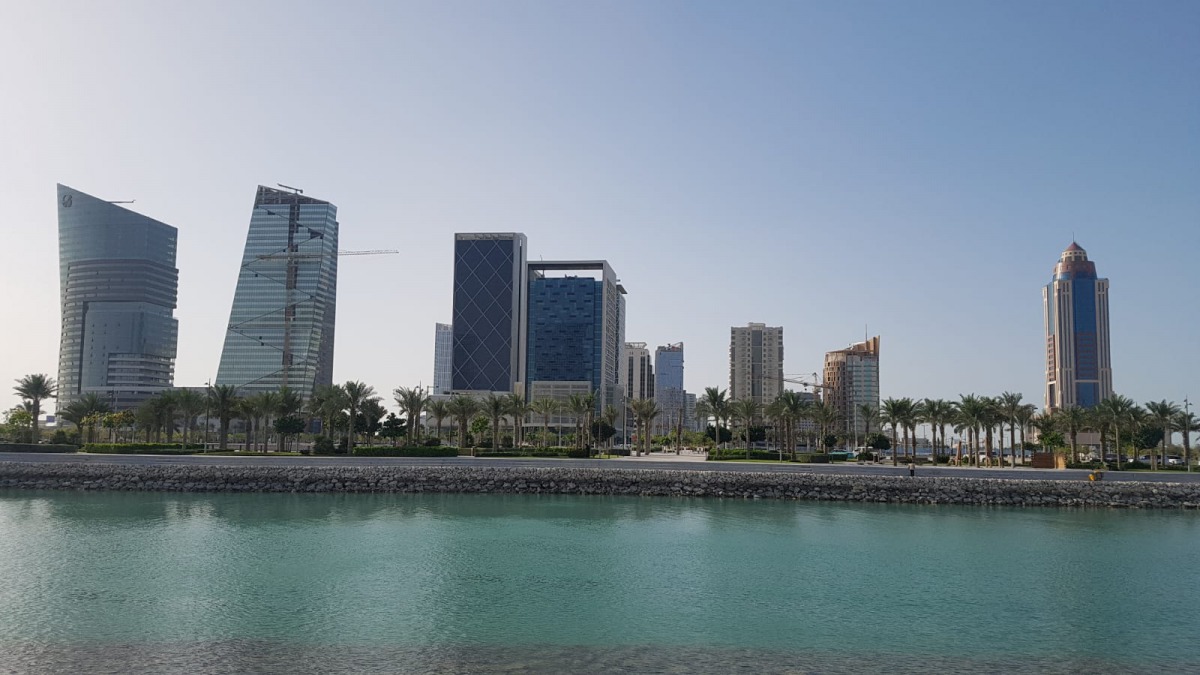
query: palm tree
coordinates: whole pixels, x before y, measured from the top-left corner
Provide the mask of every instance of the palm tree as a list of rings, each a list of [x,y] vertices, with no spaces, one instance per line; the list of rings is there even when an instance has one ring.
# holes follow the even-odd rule
[[[615,423],[619,414],[618,410],[612,406],[605,406],[600,416],[600,421],[611,429],[615,429]],[[609,437],[606,445],[611,449],[612,440],[615,435],[615,431],[614,431],[614,435]],[[677,445],[677,455],[679,451]]]
[[[863,434],[864,444],[866,438],[871,434],[870,429],[879,423],[879,407],[870,403],[862,403],[857,406],[857,414],[863,423]]]
[[[593,444],[592,434],[592,430],[596,408],[596,391],[589,391],[584,398],[587,405],[584,433],[585,447],[587,448],[589,457],[590,457]]]
[[[405,388],[400,387],[395,389],[393,393],[394,399],[400,410],[406,417],[406,436],[408,445],[414,445],[414,434],[422,412],[424,408],[430,401],[429,395],[420,387]]]
[[[467,431],[471,420],[479,410],[479,403],[474,399],[461,394],[455,394],[450,399],[447,405],[449,414],[454,418],[458,426],[459,449],[467,447]],[[476,454],[472,447],[472,457]]]
[[[649,453],[649,432],[650,426],[654,419],[659,416],[661,412],[655,400],[648,399],[636,399],[630,402],[630,407],[635,417],[635,422],[638,427],[638,445],[642,446],[642,450],[647,454]],[[634,450],[639,456],[642,451]]]
[[[959,421],[963,430],[967,433],[971,452],[971,464],[978,465],[978,452],[979,432],[986,418],[987,408],[985,397],[980,397],[974,394],[960,395],[960,400],[957,405]],[[958,454],[958,461],[961,465],[961,447]]]
[[[428,414],[434,418],[436,422],[436,431],[439,442],[444,444],[441,433],[444,419],[450,416],[449,406],[446,400],[442,399],[433,399],[426,405]]]
[[[997,398],[989,397],[982,397],[983,405],[982,415],[980,418],[981,426],[985,434],[986,461],[988,466],[992,466],[992,460],[994,445],[994,431],[997,426],[1002,426],[1004,418]]]
[[[89,425],[89,421],[112,411],[108,401],[95,392],[88,392],[68,404],[61,414],[62,419],[73,423],[80,429],[88,428],[87,442],[94,442],[93,434],[94,430]]]
[[[299,394],[287,386],[282,386],[277,394],[276,405],[273,411],[277,421],[275,426],[279,439],[279,451],[286,451],[289,434],[297,433],[297,431],[282,432],[291,423],[289,419],[298,414],[304,408],[304,401]],[[302,429],[302,426],[298,426],[293,429]],[[281,422],[278,420],[286,420]]]
[[[195,419],[205,409],[205,397],[191,389],[180,389],[175,392],[174,397],[176,406],[183,418],[183,443],[185,448],[187,447],[190,430]]]
[[[1019,411],[1023,405],[1021,394],[1012,392],[1003,392],[998,399],[998,407],[1002,417],[1009,424],[1010,438],[1010,446],[1012,454],[1012,466],[1016,467],[1016,429],[1018,421],[1017,419]],[[1003,439],[1000,440],[1002,446]]]
[[[31,429],[31,442],[35,444],[41,439],[38,425],[41,412],[41,402],[46,399],[56,397],[57,385],[54,379],[45,374],[29,374],[17,380],[14,390],[22,400],[29,401],[32,418]]]
[[[1026,432],[1030,427],[1031,422],[1036,414],[1037,410],[1035,405],[1031,404],[1024,404],[1018,411],[1016,419],[1019,425],[1022,465],[1026,463]]]
[[[503,419],[507,414],[508,406],[507,396],[490,393],[480,401],[481,406],[481,410],[489,419],[492,425],[493,437],[492,449],[495,453],[500,450],[500,426]]]
[[[1188,410],[1177,414],[1174,421],[1174,426],[1181,434],[1185,455],[1185,464],[1189,472],[1191,471],[1191,448],[1190,439],[1191,433],[1200,428],[1196,416]]]
[[[569,395],[565,404],[565,408],[572,416],[575,422],[575,449],[580,450],[585,447],[583,444],[584,439],[582,431],[584,420],[592,408],[592,402],[587,395],[575,393]]]
[[[219,449],[224,452],[227,448],[227,442],[230,422],[236,411],[239,402],[236,387],[230,385],[216,385],[208,389],[208,393],[210,413],[216,416],[219,422],[218,438],[219,442]]]
[[[748,398],[732,402],[731,408],[733,416],[742,423],[745,436],[745,442],[746,458],[750,460],[751,452],[751,430],[755,420],[762,414],[762,406],[758,401],[752,398]]]
[[[319,419],[321,423],[321,435],[333,439],[335,418],[347,407],[345,391],[340,385],[324,385],[316,387],[307,404],[307,411],[311,418]]]
[[[1174,426],[1175,416],[1181,412],[1180,406],[1165,400],[1155,402],[1149,402],[1145,404],[1145,409],[1153,422],[1157,424],[1163,431],[1162,448],[1162,454],[1165,462],[1167,444]],[[1152,470],[1157,470],[1157,453],[1152,453]]]
[[[1096,407],[1097,413],[1104,424],[1112,429],[1114,434],[1117,463],[1117,469],[1120,470],[1121,457],[1120,434],[1122,428],[1129,429],[1135,424],[1139,408],[1133,400],[1119,394],[1115,394],[1109,398],[1102,401]]]
[[[530,411],[530,407],[523,395],[516,393],[508,394],[508,413],[513,421],[513,440],[514,448],[520,450],[523,444],[523,435],[524,433],[523,424],[526,417]]]
[[[720,431],[722,419],[728,416],[729,402],[726,397],[727,390],[723,390],[716,387],[706,387],[703,399],[702,400],[706,408],[713,417],[714,421],[714,447],[720,447],[721,437]]]
[[[891,443],[893,462],[893,466],[898,465],[897,450],[897,430],[899,426],[903,424],[904,410],[903,412],[904,399],[898,399],[890,397],[882,401],[880,412],[880,417],[881,423],[891,426]]]
[[[555,399],[546,397],[534,400],[530,406],[532,412],[541,416],[543,424],[543,447],[549,447],[549,436],[548,429],[550,421],[550,417],[560,410],[560,402]]]
[[[353,455],[354,441],[354,428],[356,416],[361,405],[368,399],[378,400],[374,388],[359,381],[348,381],[341,387],[345,394],[344,401],[349,412],[349,421],[347,435],[347,455]]]
[[[1077,447],[1077,437],[1079,432],[1085,430],[1089,419],[1089,414],[1087,410],[1078,406],[1072,405],[1056,410],[1053,414],[1059,428],[1067,432],[1070,442],[1072,461],[1077,463],[1079,459]]]
[[[836,408],[830,402],[819,402],[814,404],[808,409],[809,415],[812,420],[817,426],[819,430],[819,440],[818,445],[825,451],[829,451],[825,446],[825,438],[829,433],[831,428],[837,425],[840,417]]]
[[[159,412],[162,418],[162,422],[163,428],[166,434],[166,443],[173,443],[173,437],[176,427],[176,416],[178,409],[176,391],[170,390],[166,390],[157,394],[154,398],[157,403]]]

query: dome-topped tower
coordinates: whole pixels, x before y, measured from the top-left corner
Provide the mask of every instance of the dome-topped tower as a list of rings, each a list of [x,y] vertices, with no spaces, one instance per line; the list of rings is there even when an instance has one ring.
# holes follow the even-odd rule
[[[1096,278],[1095,264],[1088,259],[1086,250],[1073,241],[1062,253],[1058,262],[1054,268],[1054,280],[1071,279]]]
[[[1043,294],[1047,349],[1045,406],[1051,411],[1072,406],[1090,408],[1113,394],[1109,347],[1108,280],[1098,278],[1094,262],[1090,261],[1085,250],[1075,241],[1063,251],[1055,266],[1051,282],[1044,289]]]

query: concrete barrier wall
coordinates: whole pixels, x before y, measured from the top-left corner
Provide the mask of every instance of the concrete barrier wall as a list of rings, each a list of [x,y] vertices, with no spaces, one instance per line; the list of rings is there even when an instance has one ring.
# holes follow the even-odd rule
[[[744,499],[773,499],[892,503],[1072,507],[1200,509],[1200,484],[1013,480],[992,479],[829,475],[822,474],[563,468],[427,467],[249,467],[192,465],[154,466],[48,463],[4,463],[0,465],[0,489],[103,490],[136,490],[182,492],[383,492],[404,493],[441,492],[713,497]]]

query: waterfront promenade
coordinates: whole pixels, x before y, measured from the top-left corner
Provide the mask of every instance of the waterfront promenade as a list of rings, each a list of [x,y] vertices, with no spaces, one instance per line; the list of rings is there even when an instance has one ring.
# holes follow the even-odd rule
[[[574,468],[583,469],[787,473],[824,475],[875,476],[908,476],[905,465],[840,463],[834,464],[811,464],[725,461],[707,462],[702,455],[657,454],[646,457],[599,459],[485,458],[462,457],[446,458],[357,457],[331,456],[305,457],[288,456],[142,455],[35,453],[0,453],[0,462],[72,463],[147,466],[310,467],[383,467]],[[1088,481],[1088,470],[1062,469],[943,467],[918,467],[916,476],[924,478],[955,478],[1054,481]],[[1133,482],[1200,483],[1200,472],[1160,471],[1109,472],[1104,473],[1104,482]]]

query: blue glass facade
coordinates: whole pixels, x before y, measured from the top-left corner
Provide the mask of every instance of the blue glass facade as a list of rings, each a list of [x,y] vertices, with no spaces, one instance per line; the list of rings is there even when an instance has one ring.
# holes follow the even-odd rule
[[[57,185],[59,234],[61,317],[58,408],[63,408],[83,393],[94,392],[105,396],[120,408],[129,407],[172,385],[178,326],[173,314],[177,301],[178,271],[176,265],[177,230],[173,227],[63,185]]]
[[[452,385],[454,391],[513,392],[523,386],[521,378],[525,364],[525,328],[524,324],[526,247],[525,235],[517,233],[456,233],[454,260]]]
[[[593,391],[600,391],[602,380],[603,342],[603,282],[592,279],[567,277],[563,278],[535,278],[530,281],[528,301],[529,320],[528,329],[527,381],[591,381]]]
[[[310,398],[315,387],[332,384],[336,298],[338,234],[337,209],[333,204],[294,192],[258,186],[216,382],[236,386],[243,393],[276,391],[285,385],[305,398]]]

